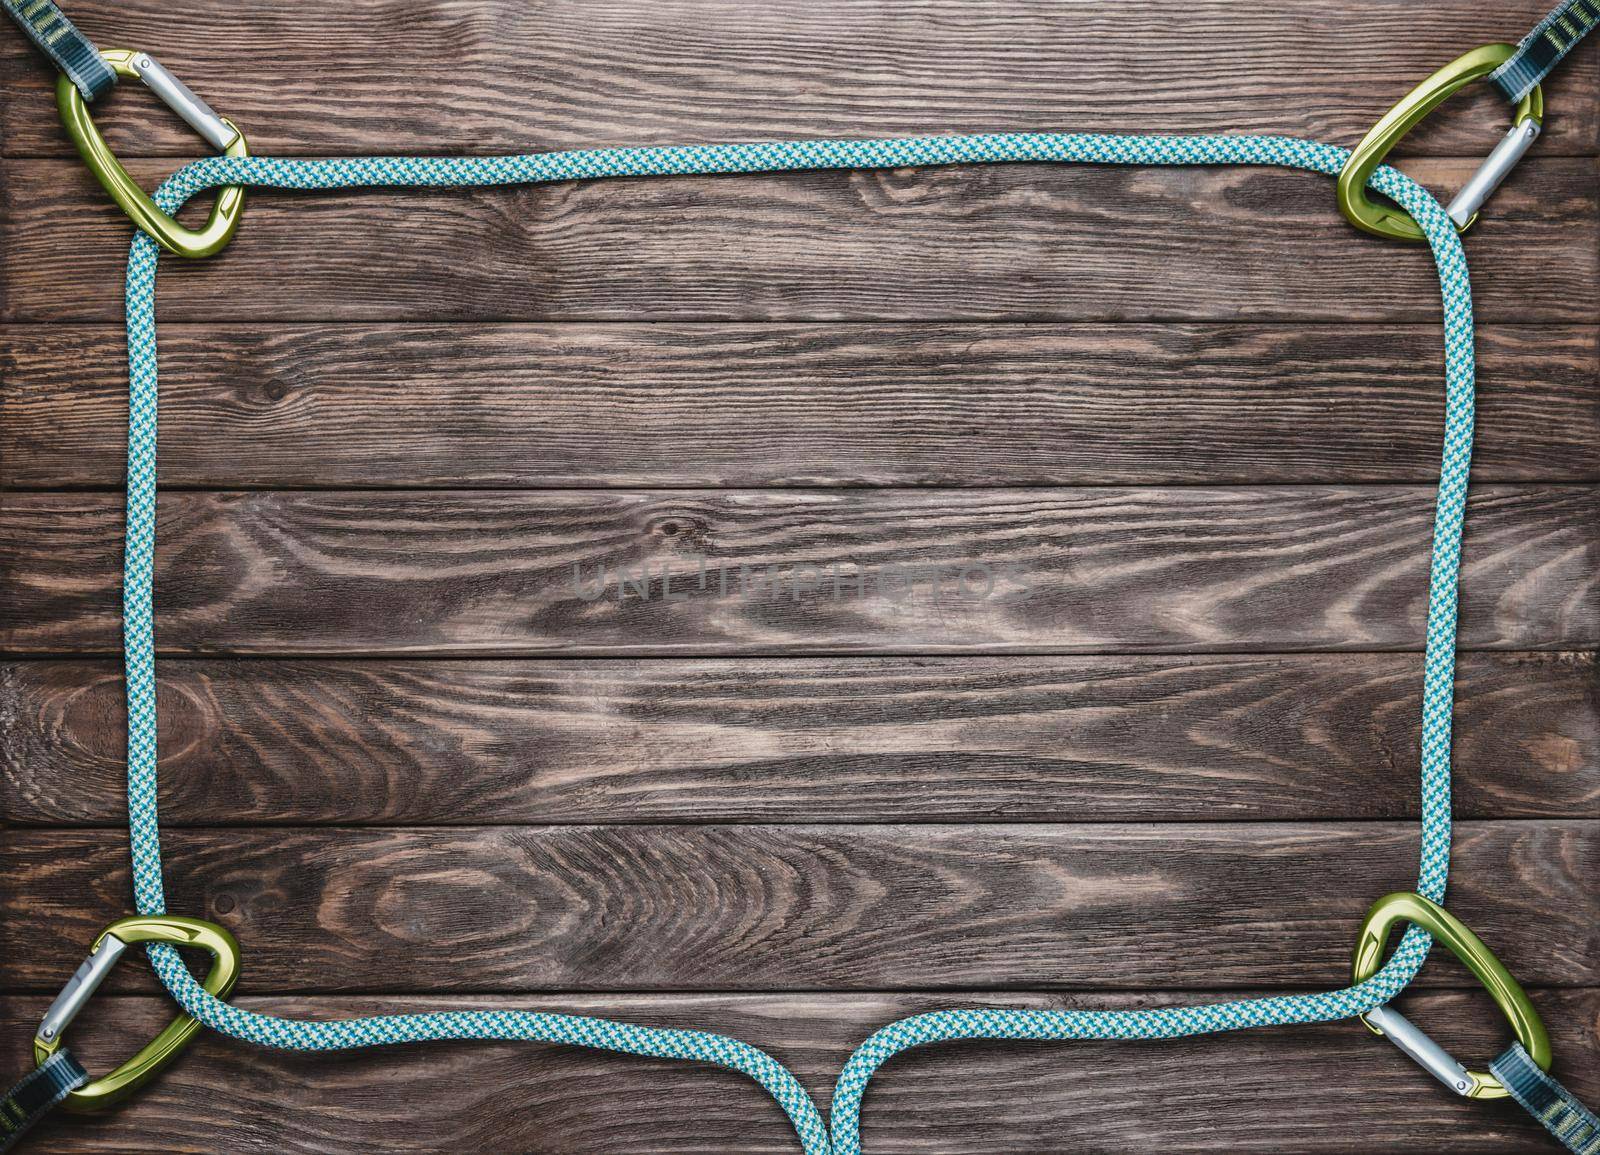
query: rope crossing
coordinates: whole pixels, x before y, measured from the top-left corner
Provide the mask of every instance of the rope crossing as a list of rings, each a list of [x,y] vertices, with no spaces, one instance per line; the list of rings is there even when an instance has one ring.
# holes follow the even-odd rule
[[[830,1126],[796,1077],[770,1055],[742,1041],[703,1031],[659,1029],[601,1019],[516,1011],[474,1011],[310,1021],[265,1015],[238,1008],[203,991],[173,947],[155,943],[146,948],[161,980],[186,1011],[217,1032],[256,1044],[296,1050],[331,1050],[440,1039],[528,1040],[714,1064],[741,1072],[760,1084],[786,1112],[806,1155],[859,1155],[862,1099],[877,1068],[905,1049],[955,1039],[1150,1039],[1349,1018],[1394,998],[1422,967],[1432,939],[1413,925],[1381,971],[1357,986],[1323,992],[1134,1011],[947,1010],[903,1019],[879,1029],[848,1058],[834,1089]],[[1042,134],[1007,134],[587,150],[499,157],[416,158],[390,157],[306,161],[251,157],[214,157],[187,165],[161,186],[154,199],[169,214],[206,188],[232,184],[288,189],[497,186],[598,178],[1030,162],[1141,165],[1268,165],[1337,175],[1350,155],[1346,150],[1296,138],[1257,136],[1170,137]],[[1397,202],[1423,227],[1441,283],[1445,348],[1445,424],[1430,566],[1423,677],[1420,860],[1416,891],[1437,902],[1445,896],[1450,844],[1450,749],[1459,559],[1474,422],[1474,326],[1467,266],[1455,225],[1428,191],[1390,167],[1378,168],[1371,185]],[[157,804],[157,743],[152,562],[156,531],[158,366],[154,303],[159,246],[142,231],[133,240],[126,282],[130,399],[124,592],[130,835],[137,910],[146,915],[165,913]]]

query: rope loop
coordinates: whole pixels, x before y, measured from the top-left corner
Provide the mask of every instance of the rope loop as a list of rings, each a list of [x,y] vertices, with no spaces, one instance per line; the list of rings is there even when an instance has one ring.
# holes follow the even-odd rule
[[[880,1028],[849,1057],[833,1092],[830,1133],[816,1104],[792,1073],[768,1054],[739,1040],[701,1031],[668,1030],[598,1019],[515,1011],[478,1011],[379,1016],[331,1021],[296,1020],[243,1010],[205,992],[170,946],[147,947],[158,976],[187,1012],[219,1032],[259,1045],[300,1050],[330,1050],[440,1039],[521,1039],[714,1064],[744,1073],[772,1095],[787,1115],[806,1155],[859,1155],[861,1099],[880,1065],[909,1048],[957,1039],[1150,1039],[1349,1018],[1384,1004],[1408,984],[1424,962],[1432,939],[1413,926],[1383,968],[1360,985],[1329,991],[1138,1011],[947,1010],[907,1018]],[[1296,138],[1257,136],[1125,136],[1029,133],[866,140],[830,140],[587,150],[494,157],[379,157],[324,160],[213,156],[179,169],[154,195],[169,215],[202,190],[227,184],[284,189],[489,186],[622,177],[1029,162],[1143,165],[1270,165],[1337,175],[1351,155],[1344,149]],[[1450,847],[1450,744],[1460,547],[1474,423],[1474,327],[1467,265],[1454,223],[1430,193],[1390,167],[1376,169],[1370,185],[1399,203],[1424,230],[1440,277],[1445,348],[1445,425],[1431,554],[1423,667],[1420,859],[1416,891],[1437,902],[1444,898]],[[157,346],[154,307],[158,246],[141,233],[133,241],[126,280],[130,399],[124,599],[130,831],[136,904],[141,915],[165,913],[157,806],[153,557],[156,521]]]

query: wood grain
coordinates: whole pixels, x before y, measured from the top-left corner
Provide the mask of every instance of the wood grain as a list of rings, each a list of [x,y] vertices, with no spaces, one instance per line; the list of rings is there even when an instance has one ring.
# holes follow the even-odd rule
[[[164,840],[172,908],[225,921],[245,942],[245,1005],[300,1016],[511,1005],[724,1030],[768,1047],[825,1103],[842,1058],[886,1020],[956,1005],[1136,1007],[1340,985],[1362,905],[1414,880],[1419,642],[1441,410],[1437,283],[1426,252],[1357,235],[1337,216],[1326,177],[1267,170],[1027,167],[562,184],[514,191],[254,194],[238,242],[216,262],[164,266],[159,570]],[[613,0],[350,2],[75,0],[71,13],[102,45],[150,48],[272,155],[485,154],[568,147],[965,131],[1274,132],[1350,145],[1407,86],[1472,45],[1520,36],[1550,0],[1080,2]],[[1481,371],[1456,722],[1452,905],[1529,985],[1556,1038],[1557,1074],[1592,1101],[1600,1089],[1600,408],[1600,54],[1585,45],[1549,84],[1546,133],[1469,238]],[[95,932],[128,907],[118,601],[125,394],[121,287],[129,230],[62,138],[44,65],[19,37],[0,36],[0,877],[0,1061],[21,1070],[32,1025]],[[896,1058],[873,1084],[864,1134],[871,1153],[1548,1151],[1548,1139],[1515,1108],[1460,1103],[1352,1022],[1153,1044],[953,1044]],[[138,1100],[103,1118],[48,1123],[37,1145],[63,1151],[791,1152],[796,1144],[775,1108],[743,1078],[705,1069],[509,1043],[292,1056],[207,1038]],[[792,586],[794,563],[937,564],[1018,565],[1032,598],[844,597]],[[1442,196],[1462,183],[1505,124],[1504,104],[1474,85],[1402,144],[1399,165]],[[1436,956],[1404,1009],[1462,1055],[1495,1054],[1504,1029],[1460,966]],[[200,148],[186,128],[128,85],[95,115],[146,188]],[[136,959],[73,1030],[97,1070],[172,1012]],[[696,590],[697,557],[790,573],[779,594]],[[656,565],[646,596],[579,597],[571,567]]]
[[[716,0],[560,0],[539,5],[347,0],[334,20],[313,0],[280,0],[221,8],[202,0],[75,0],[71,16],[103,46],[148,46],[216,107],[244,126],[257,153],[488,153],[551,148],[825,135],[887,135],[982,131],[1259,132],[1312,136],[1349,146],[1408,87],[1460,53],[1485,42],[1518,38],[1545,13],[1546,0],[1438,0],[1399,19],[1386,0],[1289,0],[1243,13],[1231,0],[1150,0],[1114,7],[1033,0],[874,2],[819,0],[801,7]],[[56,125],[47,66],[13,36],[0,46],[0,137],[8,154],[71,155]],[[1595,152],[1597,59],[1578,52],[1546,87],[1552,114],[1539,150],[1546,155]],[[1412,148],[1464,156],[1482,155],[1506,114],[1498,99],[1479,87],[1464,93],[1419,130]],[[181,124],[126,93],[99,116],[114,148],[123,155],[195,153],[196,140]]]
[[[1338,215],[1326,176],[1280,169],[1002,165],[912,170],[609,180],[507,189],[253,194],[239,237],[218,258],[170,269],[161,277],[158,311],[163,320],[190,322],[584,320],[627,321],[1020,320],[1437,321],[1438,279],[1427,250],[1358,234]],[[0,321],[121,321],[128,224],[80,163],[52,160],[0,161]],[[1474,300],[1481,322],[1593,324],[1593,287],[1600,276],[1600,218],[1592,159],[1541,156],[1518,167],[1470,239]],[[1411,174],[1440,190],[1462,184],[1478,160],[1417,160]],[[158,161],[128,166],[150,184],[170,165]]]
[[[1434,325],[646,325],[362,325],[166,326],[161,333],[161,478],[166,485],[214,487],[535,486],[995,485],[1429,481],[1437,476],[1443,415],[1443,349]],[[125,468],[126,339],[122,328],[48,325],[0,329],[0,486],[120,486]],[[1495,326],[1480,332],[1475,477],[1484,480],[1600,480],[1600,328]]]
[[[1429,487],[1267,487],[1251,488],[834,491],[173,493],[162,497],[156,567],[158,645],[168,652],[250,653],[695,654],[842,651],[1203,651],[1419,648],[1435,491]],[[1469,648],[1592,649],[1600,645],[1600,487],[1484,487],[1475,492],[1467,519],[1461,640]],[[0,648],[17,652],[111,651],[120,645],[121,501],[118,495],[18,493],[0,511],[0,590],[16,610],[0,627]]]
[[[1458,1155],[1547,1155],[1551,1141],[1527,1115],[1510,1104],[1468,1102],[1431,1088],[1426,1075],[1352,1021],[1281,1030],[1153,1042],[961,1043],[913,1051],[891,1060],[873,1079],[863,1114],[866,1151],[937,1155],[1151,1150],[1343,1153],[1358,1130],[1364,1151],[1404,1155],[1420,1150]],[[796,1143],[776,1105],[743,1077],[712,1068],[520,1043],[443,1044],[314,1055],[254,1049],[208,1033],[139,1097],[109,1116],[47,1120],[38,1133],[39,1150],[249,1152],[539,1151],[567,1155],[660,1155],[685,1152],[792,1154]],[[267,1013],[328,1018],[387,1012],[488,1007],[577,1013],[721,1030],[774,1051],[827,1109],[834,1076],[851,1049],[885,1021],[949,1006],[1121,1008],[1215,1001],[1214,993],[1162,990],[1132,994],[949,993],[373,998],[244,998],[241,1005]],[[1536,989],[1530,995],[1550,1026],[1559,1078],[1590,1102],[1600,1095],[1600,991]],[[1504,1032],[1479,993],[1434,991],[1406,996],[1404,1010],[1463,1055],[1497,1054]],[[102,996],[74,1029],[73,1046],[94,1068],[158,1026],[172,1006],[165,999]],[[0,1059],[17,1071],[47,997],[0,999]],[[1138,1101],[1160,1102],[1159,1111],[1123,1109]]]
[[[1189,824],[856,825],[174,829],[162,833],[169,909],[223,922],[239,935],[249,959],[241,989],[249,993],[591,990],[876,990],[979,985],[1102,989],[1343,985],[1359,913],[1373,897],[1415,885],[1418,837],[1415,822]],[[1600,980],[1600,820],[1491,821],[1455,824],[1450,909],[1496,946],[1505,965],[1530,985],[1596,985]],[[0,849],[0,875],[15,881],[0,898],[0,988],[54,991],[101,927],[126,910],[130,886],[126,845],[103,830],[19,830]],[[1422,983],[1472,983],[1465,970],[1435,967]],[[150,989],[129,969],[120,989]]]
[[[1365,654],[1212,658],[891,658],[508,662],[164,661],[160,670],[163,824],[364,823],[1114,821],[1398,819],[1416,815],[1421,671],[1415,655]],[[1600,682],[1594,655],[1463,654],[1456,686],[1453,807],[1458,817],[1600,817]],[[119,824],[126,819],[125,715],[120,668],[109,661],[0,663],[0,819],[29,824]]]

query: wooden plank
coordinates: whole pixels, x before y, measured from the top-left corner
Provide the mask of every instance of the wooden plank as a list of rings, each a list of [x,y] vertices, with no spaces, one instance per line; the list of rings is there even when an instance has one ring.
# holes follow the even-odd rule
[[[310,0],[218,8],[204,0],[76,0],[71,15],[103,45],[148,45],[198,92],[243,126],[259,153],[476,152],[773,137],[982,131],[1259,132],[1314,136],[1350,146],[1406,88],[1460,53],[1487,41],[1516,40],[1544,14],[1546,0],[1442,0],[1398,19],[1386,0],[1346,0],[1335,13],[1318,0],[1244,9],[1228,0],[1162,0],[1117,8],[1057,5],[1045,0],[993,0],[977,10],[956,0],[924,0],[916,5],[823,0],[803,6],[752,6],[720,0],[638,0],[499,5],[343,3],[336,21]],[[49,69],[14,36],[0,50],[0,136],[10,154],[71,155],[55,121]],[[1552,114],[1541,152],[1592,153],[1596,147],[1596,59],[1579,52],[1547,87]],[[1414,148],[1479,156],[1506,112],[1487,90],[1470,90],[1426,125]],[[127,97],[101,119],[118,153],[193,154],[196,142],[182,125]]]
[[[1429,481],[1437,475],[1443,417],[1443,351],[1436,327],[1388,325],[955,325],[404,325],[168,326],[161,333],[161,479],[168,485],[211,487],[464,486],[990,485]],[[0,486],[117,486],[125,474],[126,338],[120,326],[16,326],[0,331]],[[1600,480],[1600,328],[1491,326],[1480,333],[1476,478],[1503,481]]]
[[[1404,1155],[1420,1150],[1461,1155],[1546,1155],[1551,1142],[1537,1124],[1515,1106],[1465,1101],[1450,1095],[1355,1023],[1344,1022],[1157,1042],[953,1043],[897,1056],[873,1078],[863,1113],[865,1150],[889,1153],[1128,1151],[1345,1153],[1359,1131],[1364,1151]],[[42,1151],[77,1152],[533,1151],[590,1155],[696,1152],[793,1154],[797,1145],[777,1106],[746,1078],[713,1068],[524,1043],[435,1044],[330,1055],[264,1050],[205,1033],[162,1077],[112,1114],[46,1121],[34,1140]],[[724,1031],[771,1051],[793,1070],[826,1111],[834,1078],[851,1049],[885,1021],[950,1006],[1116,1009],[1216,1000],[1203,991],[1061,996],[1034,993],[698,996],[244,998],[240,1005],[270,1014],[332,1018],[387,1012],[495,1008],[567,1012]],[[1552,1034],[1558,1076],[1590,1102],[1600,1095],[1600,1054],[1591,1025],[1600,1014],[1600,991],[1537,989],[1530,992]],[[1406,997],[1406,1012],[1464,1055],[1496,1054],[1505,1030],[1475,992],[1426,992]],[[173,1004],[163,999],[102,996],[74,1029],[73,1047],[92,1064],[156,1028]],[[0,999],[0,1058],[19,1071],[46,997]],[[1121,1109],[1158,1095],[1159,1111]]]
[[[1427,251],[1356,233],[1337,213],[1328,177],[1285,170],[1002,165],[901,171],[614,180],[515,189],[254,194],[238,239],[217,259],[169,269],[161,278],[159,314],[167,321],[217,322],[495,320],[1017,320],[1436,321],[1439,283]],[[121,321],[128,224],[81,164],[60,159],[1,162],[0,321]],[[1519,166],[1475,231],[1471,243],[1477,316],[1485,322],[1590,324],[1600,264],[1600,218],[1592,159],[1540,157]],[[1478,160],[1417,160],[1412,175],[1441,190],[1462,183]],[[157,160],[129,167],[150,183],[171,165]]]
[[[1257,651],[1419,648],[1435,493],[1431,487],[1267,488],[599,492],[180,492],[163,496],[156,573],[159,645],[171,652],[314,654],[399,652],[520,655],[569,652],[622,655],[847,652]],[[1592,650],[1600,645],[1600,487],[1485,487],[1476,490],[1467,520],[1461,641],[1469,648]],[[14,611],[0,626],[0,648],[16,652],[104,652],[119,649],[123,506],[117,494],[17,493],[0,512],[0,590]]]
[[[1032,825],[1028,824],[371,828],[189,828],[163,831],[168,908],[226,923],[246,944],[248,992],[364,993],[434,991],[888,989],[970,986],[1135,989],[1145,987],[1338,986],[1347,981],[1351,942],[1361,910],[1379,894],[1416,885],[1418,827],[1414,822]],[[1526,983],[1594,986],[1600,978],[1600,822],[1588,820],[1494,821],[1456,824],[1450,908],[1498,949],[1503,962]],[[55,990],[81,959],[82,945],[129,904],[128,854],[123,835],[103,830],[12,830],[0,848],[0,876],[14,880],[0,899],[0,989]],[[1423,982],[1461,985],[1467,972],[1432,968]],[[148,989],[149,978],[129,969],[119,989]]]
[[[1414,654],[1210,658],[897,658],[503,662],[165,661],[160,672],[163,824],[231,823],[417,824],[575,822],[705,822],[1147,821],[1403,818],[1416,815],[1420,666]],[[1593,655],[1463,654],[1457,681],[1453,808],[1459,817],[1600,817],[1600,686]],[[125,714],[120,667],[108,660],[0,663],[0,814],[16,824],[116,824],[126,820]]]

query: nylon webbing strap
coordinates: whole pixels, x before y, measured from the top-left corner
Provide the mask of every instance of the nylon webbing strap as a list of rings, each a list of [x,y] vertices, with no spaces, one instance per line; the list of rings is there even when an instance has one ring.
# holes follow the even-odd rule
[[[88,1075],[66,1048],[57,1051],[13,1086],[0,1103],[0,1153],[10,1149],[22,1135],[71,1092],[88,1082]]]
[[[0,0],[6,11],[24,32],[78,88],[86,101],[92,101],[115,84],[115,74],[103,60],[96,46],[66,16],[52,0]]]
[[[1565,1147],[1579,1155],[1600,1155],[1600,1120],[1560,1083],[1540,1069],[1519,1043],[1513,1043],[1509,1049],[1492,1061],[1489,1068],[1492,1075],[1504,1085],[1512,1097],[1547,1128]]]
[[[1521,41],[1515,54],[1488,77],[1513,104],[1519,102],[1552,71],[1580,40],[1600,22],[1600,0],[1566,0],[1552,11]]]

